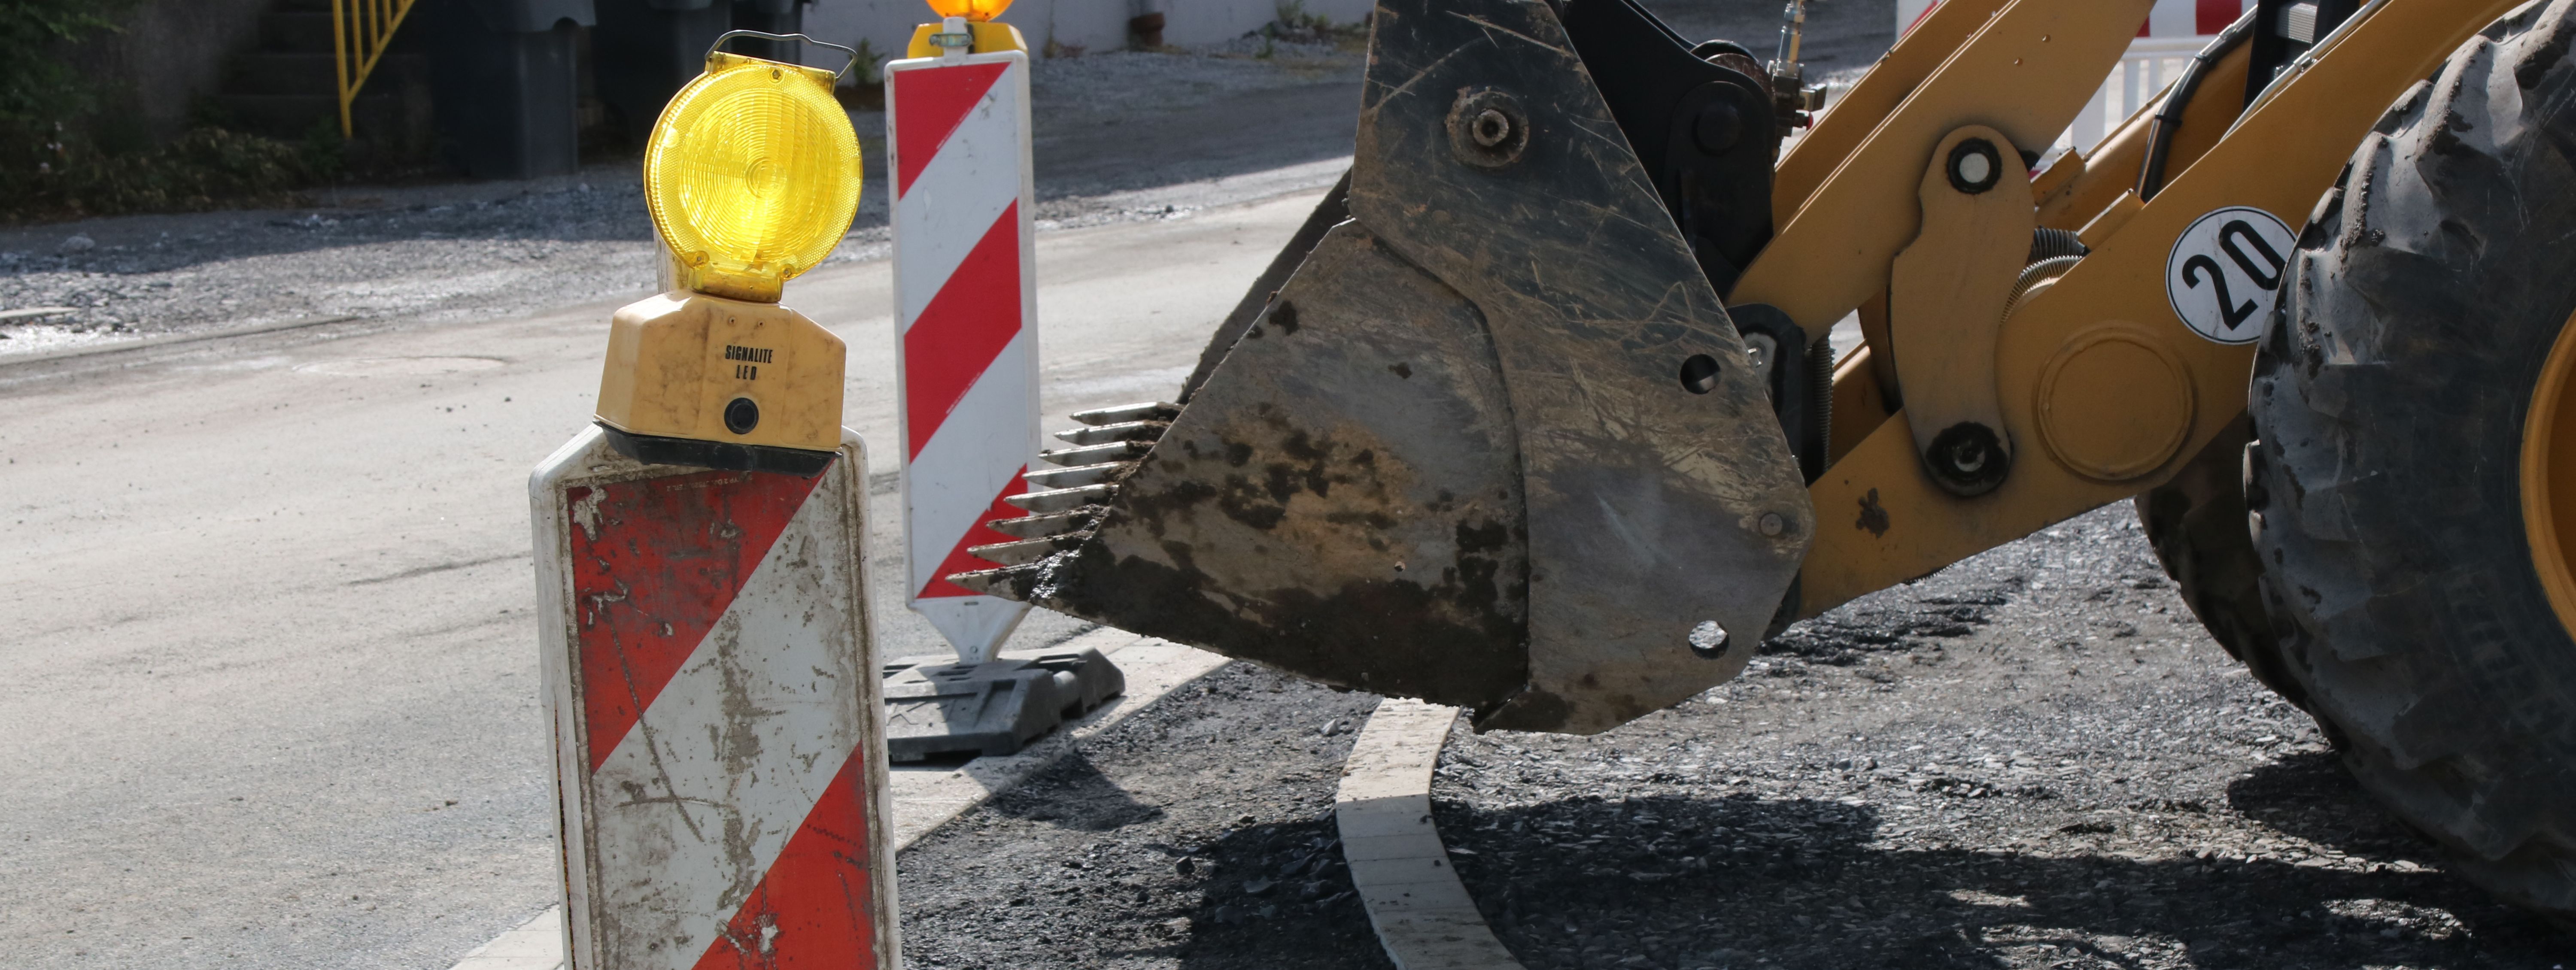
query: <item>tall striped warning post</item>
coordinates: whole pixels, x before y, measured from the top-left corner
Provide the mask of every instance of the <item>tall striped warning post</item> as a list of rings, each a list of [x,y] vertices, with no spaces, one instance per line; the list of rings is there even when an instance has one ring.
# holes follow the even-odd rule
[[[944,20],[918,29],[907,58],[885,64],[899,374],[903,440],[900,474],[907,556],[907,604],[950,641],[958,663],[906,666],[887,681],[890,753],[898,761],[952,754],[1005,754],[1124,688],[1117,670],[1096,653],[1001,660],[997,652],[1030,609],[1025,603],[975,593],[944,579],[948,574],[992,568],[974,550],[1016,540],[986,524],[1026,514],[1004,499],[1025,492],[1040,442],[1028,55],[1017,29],[990,20],[1008,0],[931,0]]]
[[[907,602],[949,640],[963,663],[987,661],[1030,609],[1024,603],[972,593],[940,577],[983,566],[966,551],[972,546],[1009,540],[984,523],[1018,515],[1001,497],[1019,493],[1040,442],[1027,54],[1015,48],[977,54],[952,46],[942,55],[893,61],[884,66],[888,111],[888,152],[893,178],[892,220],[904,451],[901,472],[909,580]]]
[[[646,146],[646,199],[681,288],[619,309],[611,324],[596,420],[537,468],[530,482],[545,706],[553,728],[565,881],[565,945],[573,970],[639,970],[803,966],[893,969],[899,965],[882,715],[865,592],[865,448],[840,422],[846,349],[840,339],[779,301],[785,281],[822,260],[847,232],[861,182],[857,140],[832,93],[836,72],[709,51],[707,72],[675,94]]]

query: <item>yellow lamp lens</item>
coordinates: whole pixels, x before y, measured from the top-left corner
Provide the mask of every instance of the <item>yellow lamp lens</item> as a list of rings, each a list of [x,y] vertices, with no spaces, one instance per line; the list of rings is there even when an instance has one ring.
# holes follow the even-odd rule
[[[710,57],[707,71],[675,94],[652,130],[644,161],[645,194],[653,222],[698,291],[743,299],[776,300],[781,284],[820,263],[843,238],[856,212],[862,177],[858,140],[845,112],[831,94],[831,72],[722,53]]]
[[[989,21],[1003,13],[1013,0],[927,0],[932,9],[941,17],[962,17],[970,21],[979,22]]]

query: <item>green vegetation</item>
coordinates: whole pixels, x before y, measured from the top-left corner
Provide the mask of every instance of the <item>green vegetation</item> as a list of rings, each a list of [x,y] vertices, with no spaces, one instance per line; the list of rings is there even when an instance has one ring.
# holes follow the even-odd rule
[[[118,29],[113,17],[130,7],[133,0],[0,0],[0,49],[11,53],[0,61],[0,123],[25,123],[56,118],[66,106],[85,107],[89,93],[59,55],[64,47],[92,33]]]
[[[1258,29],[1264,43],[1254,56],[1260,59],[1269,59],[1277,55],[1277,42],[1328,43],[1347,51],[1364,52],[1369,30],[1365,23],[1337,25],[1324,15],[1308,12],[1304,0],[1277,0],[1274,7],[1275,19]]]
[[[10,215],[100,215],[164,211],[191,211],[241,205],[292,205],[292,190],[316,183],[330,174],[307,147],[214,127],[197,127],[166,144],[138,152],[73,155],[59,168],[20,182],[17,171],[0,174],[0,195],[25,208]],[[320,161],[336,161],[336,155],[321,157]],[[14,190],[31,192],[19,197]]]
[[[1330,19],[1320,14],[1311,13],[1306,10],[1304,0],[1281,0],[1274,7],[1275,19],[1273,23],[1265,26],[1264,31],[1267,36],[1310,36],[1326,34],[1333,30],[1334,25]]]
[[[0,0],[0,79],[0,219],[14,220],[287,203],[293,191],[336,174],[340,163],[337,129],[321,130],[297,144],[241,133],[204,123],[167,144],[113,149],[98,137],[103,89],[93,80],[82,76],[64,57],[81,41],[119,30],[118,20],[134,6],[134,0]]]

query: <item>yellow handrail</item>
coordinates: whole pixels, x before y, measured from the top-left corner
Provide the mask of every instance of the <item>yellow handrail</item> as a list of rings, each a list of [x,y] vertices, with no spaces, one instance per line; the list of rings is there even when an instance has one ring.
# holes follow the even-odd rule
[[[340,123],[344,137],[354,137],[351,107],[358,92],[380,60],[392,36],[414,4],[416,0],[331,0]]]

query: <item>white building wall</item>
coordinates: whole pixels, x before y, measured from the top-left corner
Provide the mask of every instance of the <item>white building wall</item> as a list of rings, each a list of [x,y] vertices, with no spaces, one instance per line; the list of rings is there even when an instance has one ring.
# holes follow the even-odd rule
[[[1279,0],[1016,0],[1000,20],[1018,27],[1037,54],[1050,42],[1095,52],[1122,49],[1129,43],[1127,21],[1153,2],[1166,15],[1165,43],[1180,45],[1212,43],[1239,37],[1279,18],[1282,6]],[[805,31],[818,39],[855,46],[864,38],[872,51],[888,59],[900,58],[914,29],[934,17],[924,0],[815,0],[804,15]],[[1374,6],[1374,0],[1302,0],[1301,12],[1341,24],[1358,23]]]

